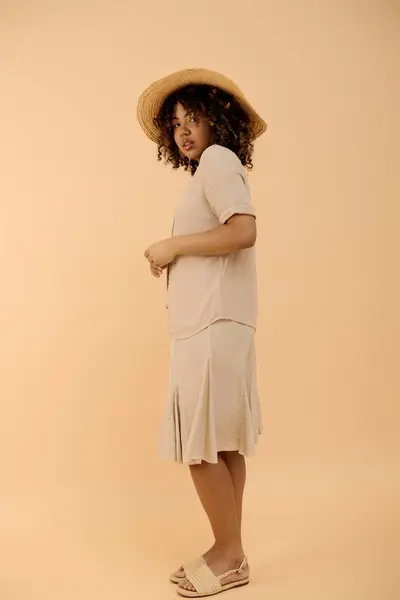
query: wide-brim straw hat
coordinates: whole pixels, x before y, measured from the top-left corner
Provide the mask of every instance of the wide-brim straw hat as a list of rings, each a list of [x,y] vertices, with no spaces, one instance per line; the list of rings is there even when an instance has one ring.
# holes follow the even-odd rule
[[[232,80],[221,74],[207,69],[199,68],[195,69],[187,69],[176,72],[153,83],[142,93],[139,99],[137,109],[137,117],[140,124],[145,133],[153,142],[157,143],[159,136],[159,131],[154,121],[158,115],[165,100],[173,93],[189,85],[199,85],[204,84],[219,88],[230,94],[234,97],[250,119],[254,140],[265,132],[267,128],[267,124],[251,105],[237,85]]]

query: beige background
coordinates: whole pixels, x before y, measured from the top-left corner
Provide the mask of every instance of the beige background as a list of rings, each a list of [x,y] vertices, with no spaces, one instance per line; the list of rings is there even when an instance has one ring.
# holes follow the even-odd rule
[[[246,508],[246,547],[252,562],[254,583],[234,596],[248,600],[394,600],[400,593],[395,552],[399,550],[399,287],[398,283],[399,153],[399,4],[393,0],[291,0],[206,0],[201,3],[115,0],[0,0],[0,229],[1,251],[0,600],[163,599],[176,597],[167,579],[170,570],[208,547],[211,537],[185,469],[157,461],[158,434],[168,374],[168,346],[164,284],[151,278],[142,255],[146,245],[169,234],[173,208],[185,177],[156,163],[155,147],[142,135],[134,117],[138,94],[154,79],[186,66],[206,66],[234,77],[269,123],[268,133],[258,142],[251,183],[259,217],[260,325],[258,335],[261,398],[266,428],[255,459],[250,460]]]

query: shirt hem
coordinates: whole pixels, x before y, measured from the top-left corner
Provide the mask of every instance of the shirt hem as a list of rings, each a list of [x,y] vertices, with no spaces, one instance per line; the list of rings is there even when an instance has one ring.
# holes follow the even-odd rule
[[[182,340],[190,338],[198,334],[206,329],[213,324],[219,321],[223,321],[224,320],[234,322],[250,327],[256,331],[257,326],[254,322],[246,321],[240,319],[223,316],[225,317],[220,316],[211,320],[204,325],[198,328],[192,332],[184,334],[173,334],[170,330],[170,337],[175,340]]]

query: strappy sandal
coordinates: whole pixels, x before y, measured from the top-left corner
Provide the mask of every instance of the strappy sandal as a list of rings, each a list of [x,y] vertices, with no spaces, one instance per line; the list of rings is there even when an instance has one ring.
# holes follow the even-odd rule
[[[243,573],[244,568],[248,565],[247,557],[244,558],[239,568],[227,572],[219,576],[215,576],[202,556],[196,560],[188,564],[183,567],[186,575],[186,579],[192,584],[196,591],[190,591],[178,586],[177,591],[181,596],[191,598],[198,598],[216,595],[224,591],[243,586],[249,584],[249,576],[226,584],[222,584],[222,580],[231,575]]]

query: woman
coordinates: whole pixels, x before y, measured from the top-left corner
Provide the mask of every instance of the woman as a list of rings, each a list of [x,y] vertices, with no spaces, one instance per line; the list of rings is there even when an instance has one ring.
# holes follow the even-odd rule
[[[171,343],[170,385],[163,430],[162,454],[164,458],[188,465],[197,493],[211,524],[215,540],[213,547],[198,559],[183,565],[170,579],[178,584],[177,593],[187,597],[208,596],[249,583],[249,568],[242,544],[242,506],[246,475],[245,456],[253,455],[255,444],[262,428],[257,388],[255,341],[257,314],[257,289],[255,255],[256,230],[255,211],[251,201],[246,169],[252,169],[253,141],[266,130],[266,124],[250,105],[237,86],[223,75],[203,69],[190,69],[175,73],[151,85],[141,96],[138,106],[138,119],[145,132],[158,146],[158,159],[189,172],[191,177],[175,212],[172,236],[150,246],[145,252],[152,274],[157,277],[167,270],[168,303]]]

